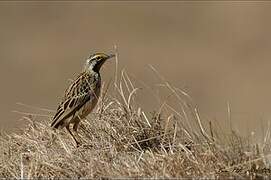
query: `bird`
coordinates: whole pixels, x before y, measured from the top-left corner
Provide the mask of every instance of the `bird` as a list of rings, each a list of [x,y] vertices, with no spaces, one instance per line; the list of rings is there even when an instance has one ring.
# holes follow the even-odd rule
[[[65,128],[72,137],[75,142],[77,147],[81,146],[80,145],[79,136],[77,131],[79,126],[80,121],[90,114],[96,105],[97,104],[101,89],[101,82],[100,69],[105,62],[109,59],[115,57],[115,54],[108,55],[104,53],[95,53],[90,55],[87,59],[82,71],[66,90],[62,99],[59,104],[55,114],[52,120],[51,127],[54,129],[60,129]],[[73,125],[72,132],[69,125]]]

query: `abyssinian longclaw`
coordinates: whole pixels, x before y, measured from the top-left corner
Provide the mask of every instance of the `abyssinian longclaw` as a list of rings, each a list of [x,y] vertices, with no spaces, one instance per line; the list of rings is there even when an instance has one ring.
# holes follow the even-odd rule
[[[61,128],[65,127],[70,134],[73,138],[76,143],[77,147],[80,145],[78,138],[77,130],[79,125],[80,120],[83,119],[93,110],[97,103],[100,94],[101,84],[101,77],[99,71],[103,64],[109,59],[116,56],[113,54],[109,55],[102,53],[96,53],[89,56],[84,67],[82,72],[79,75],[67,89],[65,92],[64,96],[58,107],[55,115],[52,122],[51,127],[56,128]],[[73,124],[73,133],[70,128],[70,124]]]

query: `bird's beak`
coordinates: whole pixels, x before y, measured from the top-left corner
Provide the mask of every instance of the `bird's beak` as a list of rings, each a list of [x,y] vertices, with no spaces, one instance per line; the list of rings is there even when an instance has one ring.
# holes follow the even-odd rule
[[[115,57],[115,54],[112,54],[108,55],[107,59],[109,59]]]

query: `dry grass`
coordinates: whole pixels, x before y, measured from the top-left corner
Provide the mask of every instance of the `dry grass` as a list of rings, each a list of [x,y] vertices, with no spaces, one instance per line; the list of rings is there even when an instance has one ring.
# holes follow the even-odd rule
[[[80,148],[76,148],[70,136],[63,130],[54,132],[49,128],[50,118],[42,117],[34,114],[24,115],[23,118],[29,122],[27,128],[23,129],[21,133],[8,134],[2,133],[0,137],[1,148],[0,153],[0,178],[84,178],[109,177],[161,177],[165,178],[180,177],[203,177],[207,178],[240,177],[264,178],[271,175],[269,167],[270,139],[269,128],[263,144],[252,144],[249,138],[240,137],[234,130],[226,135],[214,123],[202,120],[196,107],[192,102],[190,97],[183,91],[172,86],[158,74],[156,75],[162,80],[160,86],[167,89],[169,94],[175,101],[175,106],[160,99],[161,107],[152,113],[146,112],[137,104],[136,95],[138,90],[125,71],[122,71],[119,81],[116,76],[113,88],[108,94],[105,86],[97,109],[97,113],[90,115],[88,120],[82,121],[79,131],[83,144]]]

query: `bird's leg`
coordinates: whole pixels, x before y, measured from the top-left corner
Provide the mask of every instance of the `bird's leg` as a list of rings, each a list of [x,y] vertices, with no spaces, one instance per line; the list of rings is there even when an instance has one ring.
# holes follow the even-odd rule
[[[80,143],[79,142],[71,131],[69,125],[67,125],[66,128],[67,130],[73,138],[76,143],[76,146],[79,147]]]
[[[80,119],[81,121],[80,117],[77,117],[74,123],[73,127],[73,131],[77,132],[79,125]]]
[[[51,141],[49,143],[51,146],[53,142],[54,143],[56,141],[57,137],[58,136],[54,133],[56,133],[55,130],[56,129],[53,129],[50,135],[51,137]]]
[[[77,131],[78,129],[80,120],[81,120],[79,116],[77,117],[76,117],[73,127],[74,135],[78,138],[80,138],[80,136],[79,136]]]

